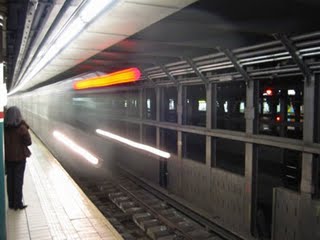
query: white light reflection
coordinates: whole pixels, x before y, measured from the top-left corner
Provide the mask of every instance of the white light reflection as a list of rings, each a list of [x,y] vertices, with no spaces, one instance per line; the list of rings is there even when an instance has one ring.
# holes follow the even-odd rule
[[[54,131],[53,133],[54,137],[60,141],[73,151],[78,154],[85,158],[86,160],[95,165],[97,165],[99,162],[98,158],[97,158],[90,153],[86,150],[78,145],[70,139],[63,134],[58,131]]]
[[[153,147],[135,142],[117,135],[111,133],[100,129],[96,129],[96,132],[101,135],[115,140],[123,143],[133,147],[141,150],[146,151],[164,158],[170,158],[170,153],[162,151]]]

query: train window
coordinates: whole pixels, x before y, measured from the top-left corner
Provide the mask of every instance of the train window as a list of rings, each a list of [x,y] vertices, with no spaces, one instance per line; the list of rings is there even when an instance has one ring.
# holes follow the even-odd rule
[[[206,126],[206,90],[204,85],[198,85],[194,86],[186,86],[185,89],[185,98],[184,102],[183,119],[183,123],[189,125],[202,126]]]
[[[245,131],[245,120],[244,113],[246,102],[246,84],[242,81],[238,81],[234,82],[222,83],[217,84],[216,111],[216,118],[213,118],[213,120],[218,122],[213,122],[213,126],[217,126],[217,128],[221,129],[225,129],[239,131]]]
[[[175,87],[170,87],[166,88],[162,88],[161,91],[161,111],[160,120],[162,121],[173,122],[177,122],[177,88]]]
[[[138,91],[132,91],[134,92],[129,92],[125,94],[125,100],[127,107],[126,106],[127,115],[130,116],[136,117],[139,116],[139,103],[138,101],[139,95]]]
[[[220,138],[212,138],[212,166],[216,166],[217,167],[237,174],[244,175],[245,167],[245,143],[243,142],[232,140]]]
[[[182,145],[183,157],[192,160],[197,161],[203,163],[205,163],[206,149],[206,136],[190,133],[183,133],[182,138],[183,138]]]
[[[160,129],[160,148],[164,150],[174,154],[177,154],[177,131],[166,129]]]
[[[259,107],[258,105],[259,113],[259,133],[262,134],[276,136],[299,139],[302,139],[303,135],[303,117],[304,113],[303,102],[303,82],[299,79],[274,79],[276,80],[262,81],[259,82]]]
[[[144,117],[147,119],[156,120],[156,94],[155,89],[154,89],[149,88],[145,89],[145,100]]]
[[[155,147],[156,147],[156,127],[152,126],[144,125],[143,128],[143,143],[147,145],[149,145]]]

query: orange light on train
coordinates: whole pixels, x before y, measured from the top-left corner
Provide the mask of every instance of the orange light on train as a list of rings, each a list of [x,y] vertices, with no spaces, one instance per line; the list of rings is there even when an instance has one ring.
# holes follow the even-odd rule
[[[266,92],[266,93],[268,96],[272,96],[273,94],[272,90],[271,89],[267,89]]]
[[[119,71],[109,74],[97,77],[81,80],[79,80],[73,83],[73,88],[76,90],[81,90],[86,89],[103,87],[120,84],[134,82],[138,80],[140,78],[141,74],[140,70],[137,68],[130,68],[123,70]]]
[[[277,122],[280,122],[281,120],[280,116],[277,116],[276,119]]]

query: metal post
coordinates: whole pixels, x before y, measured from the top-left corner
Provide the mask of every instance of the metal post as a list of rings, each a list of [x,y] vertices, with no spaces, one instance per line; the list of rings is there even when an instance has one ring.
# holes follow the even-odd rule
[[[312,239],[313,231],[310,231],[310,226],[312,226],[312,217],[313,213],[312,204],[312,200],[313,186],[312,177],[313,155],[310,153],[305,153],[305,151],[302,155],[302,161],[301,184],[300,188],[301,190],[300,206],[299,208],[300,212],[299,213],[300,224],[299,239]],[[314,110],[315,88],[315,78],[314,76],[308,79],[310,80],[304,82],[304,111],[303,134],[303,140],[306,146],[313,143],[314,127]]]
[[[245,222],[247,234],[250,236],[253,217],[254,209],[253,202],[254,204],[253,197],[253,192],[252,192],[254,177],[254,171],[256,170],[254,167],[254,160],[253,155],[254,147],[252,143],[245,143],[245,201],[246,205],[244,206],[246,210],[245,213]],[[255,114],[254,103],[254,94],[255,88],[252,80],[245,85],[247,86],[246,91],[246,108],[245,112],[246,126],[246,132],[249,136],[254,133],[254,118]]]
[[[143,136],[144,134],[142,121],[144,116],[143,116],[144,114],[143,109],[145,109],[145,103],[144,105],[145,101],[145,96],[144,92],[145,93],[144,89],[140,88],[139,91],[139,117],[140,121],[139,128],[140,142],[143,142],[144,136]]]
[[[314,133],[314,111],[315,89],[315,77],[311,77],[309,83],[306,80],[304,83],[304,111],[303,134],[303,139],[305,144],[308,145],[313,143]],[[312,179],[312,153],[303,153],[302,167],[301,188],[301,192],[311,194],[313,190]]]
[[[2,240],[6,239],[6,210],[5,189],[5,178],[4,151],[4,127],[3,123],[4,115],[4,106],[6,103],[6,88],[4,84],[3,83],[3,63],[0,63],[0,239]]]
[[[160,158],[159,165],[160,163],[159,168],[159,183],[161,187],[166,188],[167,188],[168,178],[167,180],[168,175],[167,164],[167,159],[163,158]]]
[[[179,171],[178,180],[179,178],[178,185],[179,187],[178,192],[182,193],[182,185],[183,187],[182,176],[183,163],[182,159],[183,157],[182,150],[183,152],[182,143],[182,131],[178,130],[177,133],[177,151]],[[177,103],[178,109],[177,114],[178,114],[177,118],[177,122],[181,127],[182,123],[182,119],[183,101],[183,88],[180,84],[180,86],[178,86],[177,91],[178,96],[177,97]]]
[[[212,85],[211,83],[206,86],[206,127],[207,129],[211,129],[212,125]],[[206,163],[207,167],[211,170],[211,163],[212,155],[211,157],[212,151],[211,144],[212,146],[211,139],[212,139],[211,136],[206,136]]]

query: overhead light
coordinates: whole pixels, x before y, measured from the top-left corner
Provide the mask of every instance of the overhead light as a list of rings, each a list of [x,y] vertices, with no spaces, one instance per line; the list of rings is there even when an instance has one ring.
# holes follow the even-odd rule
[[[138,149],[149,152],[158,156],[165,158],[170,158],[170,153],[166,152],[163,151],[147,145],[141,144],[114,134],[100,129],[96,129],[96,131],[98,134],[108,138],[110,138],[117,141],[125,144]]]
[[[320,55],[320,51],[316,51],[318,52],[313,52],[301,54],[303,57],[309,56]]]
[[[104,1],[98,0],[89,0],[87,4],[85,5],[80,14],[80,18],[86,23],[90,22],[91,20],[100,14],[100,12],[108,6],[110,7],[110,6],[114,0],[102,0]]]
[[[79,80],[73,83],[73,87],[75,90],[79,90],[95,88],[104,87],[112,85],[127,83],[133,82],[138,80],[140,78],[141,74],[139,69],[137,68],[130,68],[124,70],[105,75],[87,79],[81,80]]]
[[[289,52],[281,52],[279,53],[278,53],[267,55],[260,56],[248,58],[242,59],[239,60],[240,63],[246,62],[250,62],[264,59],[276,58],[282,56],[289,55]]]
[[[299,50],[299,52],[305,52],[316,51],[320,50],[320,47],[314,47],[310,48],[307,48]]]
[[[95,165],[97,165],[99,162],[98,158],[97,158],[93,155],[70,139],[59,131],[54,131],[53,134],[54,137],[61,142],[66,146],[79,155],[85,158],[86,160]]]
[[[103,0],[105,1],[97,0],[88,0],[86,3],[75,17],[63,30],[63,32],[59,33],[59,36],[46,52],[42,58],[37,58],[38,62],[34,62],[24,76],[20,76],[21,81],[19,85],[15,89],[8,94],[11,95],[19,91],[40,71],[65,47],[74,39],[75,39],[80,32],[96,17],[103,11],[106,11],[108,7],[114,6],[112,5],[118,1],[113,0]]]
[[[255,64],[264,63],[276,61],[281,60],[291,59],[291,56],[283,56],[285,57],[272,58],[268,59],[264,59],[255,61],[247,62],[242,63],[241,65],[251,65]]]

